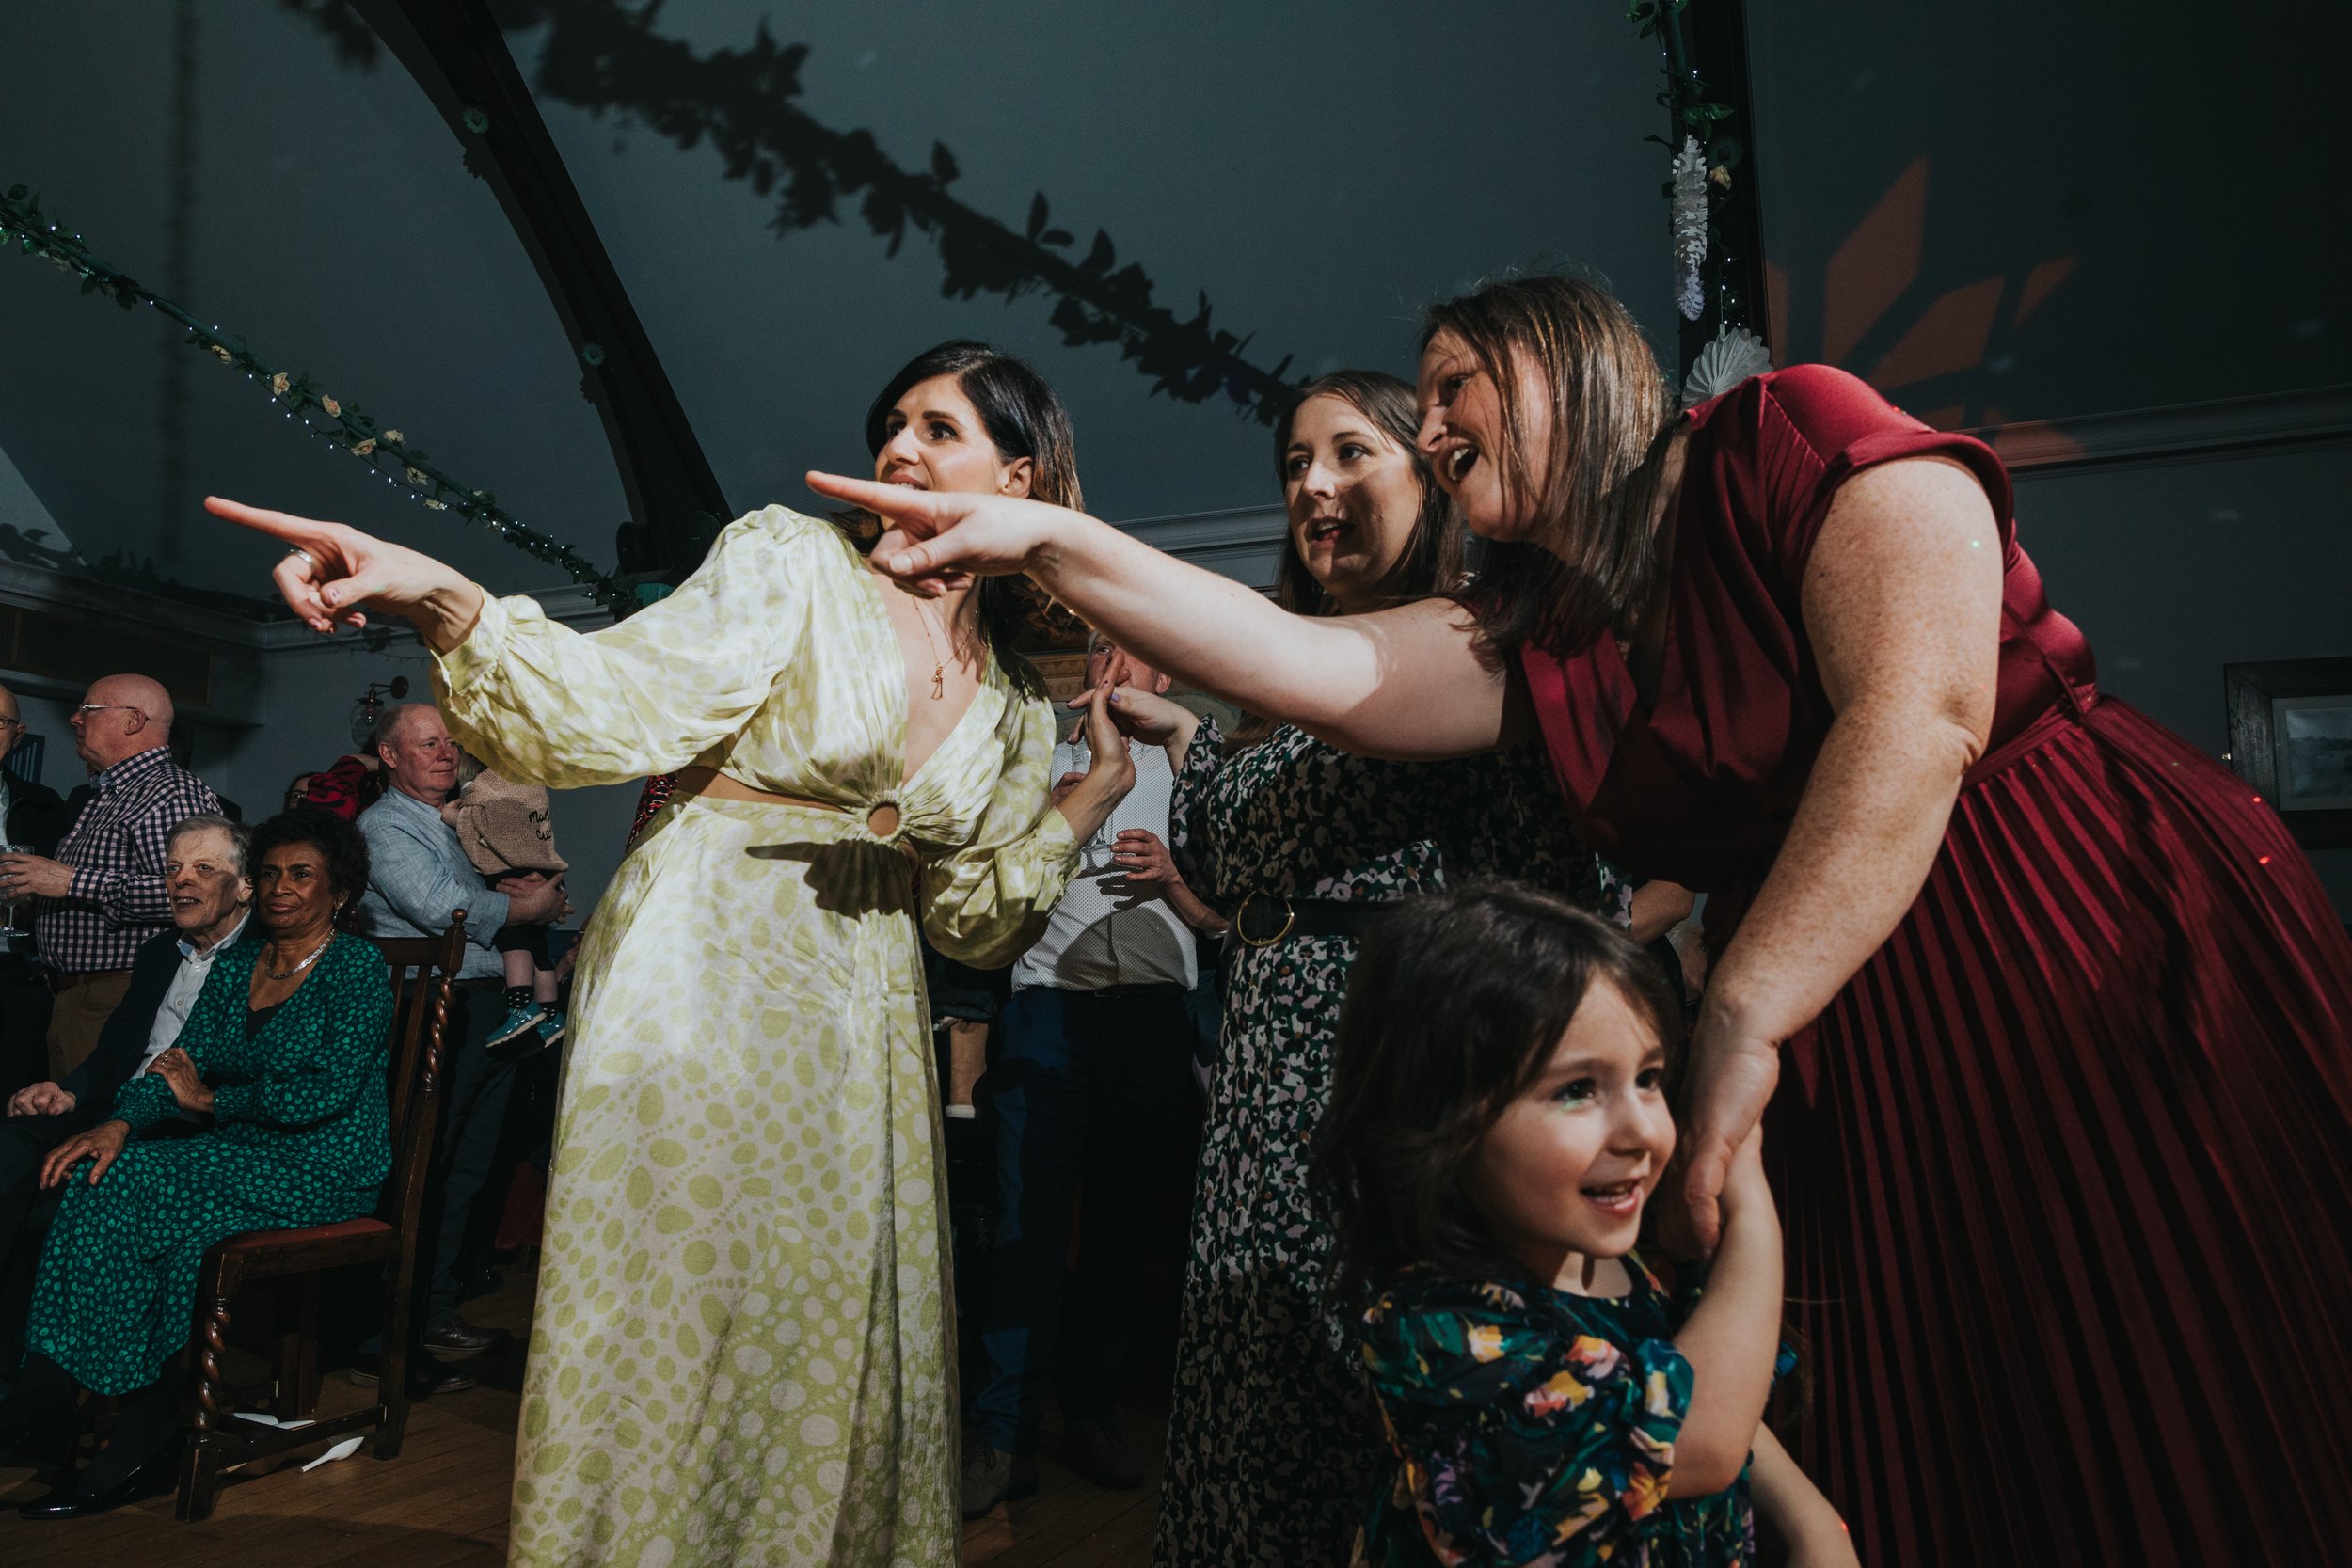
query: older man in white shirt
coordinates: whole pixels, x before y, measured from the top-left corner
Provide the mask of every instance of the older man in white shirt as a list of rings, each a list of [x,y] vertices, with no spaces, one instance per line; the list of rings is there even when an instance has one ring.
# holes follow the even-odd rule
[[[133,959],[129,988],[86,1060],[61,1081],[38,1083],[11,1096],[0,1126],[0,1369],[16,1366],[38,1248],[56,1195],[43,1201],[36,1182],[49,1150],[104,1118],[120,1085],[174,1044],[219,953],[243,937],[249,915],[253,888],[246,863],[248,830],[219,816],[203,815],[183,819],[169,832],[162,877],[172,926],[142,944]]]

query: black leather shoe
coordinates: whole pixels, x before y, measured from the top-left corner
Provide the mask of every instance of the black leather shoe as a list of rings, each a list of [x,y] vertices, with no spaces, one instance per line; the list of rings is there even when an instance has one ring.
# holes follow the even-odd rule
[[[424,1351],[411,1356],[408,1370],[409,1393],[415,1397],[428,1397],[470,1389],[478,1386],[471,1373],[443,1362]],[[354,1363],[343,1374],[349,1382],[363,1387],[376,1387],[380,1380],[380,1355],[362,1353],[355,1354]]]
[[[482,1328],[469,1324],[462,1319],[453,1318],[438,1328],[427,1330],[422,1337],[422,1343],[428,1350],[459,1355],[470,1355],[509,1343],[513,1337],[509,1330]]]
[[[84,1495],[77,1488],[63,1489],[40,1501],[24,1505],[18,1511],[21,1518],[31,1521],[76,1518],[99,1514],[174,1491],[178,1445],[174,1443],[113,1486],[97,1494]]]

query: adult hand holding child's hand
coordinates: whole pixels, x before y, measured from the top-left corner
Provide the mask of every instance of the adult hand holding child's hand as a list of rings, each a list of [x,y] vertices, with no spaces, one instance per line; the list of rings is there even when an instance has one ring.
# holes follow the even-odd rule
[[[1779,1042],[1757,1037],[1720,1011],[1704,1005],[1692,1042],[1677,1156],[1678,1190],[1660,1214],[1661,1236],[1670,1248],[1700,1256],[1711,1255],[1720,1243],[1725,1215],[1725,1190],[1736,1160],[1757,1129],[1778,1079]],[[1755,1176],[1761,1184],[1760,1164]]]

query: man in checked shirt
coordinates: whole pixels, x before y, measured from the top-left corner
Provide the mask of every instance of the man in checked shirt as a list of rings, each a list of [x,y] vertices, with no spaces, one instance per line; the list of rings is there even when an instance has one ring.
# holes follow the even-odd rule
[[[173,762],[167,745],[175,710],[163,686],[143,675],[120,674],[99,679],[69,720],[89,778],[92,796],[52,859],[31,854],[0,855],[0,897],[36,896],[35,936],[55,1000],[46,1043],[52,1080],[70,1074],[95,1048],[103,1026],[128,989],[133,958],[143,942],[172,923],[163,872],[171,827],[191,816],[221,812],[215,791]]]

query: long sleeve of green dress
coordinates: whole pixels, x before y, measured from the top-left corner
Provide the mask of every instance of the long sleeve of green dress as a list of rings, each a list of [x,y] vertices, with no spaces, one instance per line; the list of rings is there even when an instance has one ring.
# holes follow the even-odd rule
[[[255,1034],[247,1032],[250,984],[261,943],[239,943],[218,957],[178,1040],[215,1094],[214,1126],[193,1138],[133,1139],[94,1186],[84,1164],[72,1175],[42,1258],[26,1341],[98,1393],[121,1394],[149,1385],[187,1339],[196,1279],[206,1249],[231,1234],[337,1223],[373,1211],[390,1163],[387,1074],[391,997],[384,958],[364,938],[337,936],[305,982]],[[116,1097],[115,1115],[139,1132],[167,1119],[176,1106],[165,1079],[149,1073],[134,1079]]]
[[[819,523],[774,508],[725,529],[702,566],[671,594],[605,630],[580,635],[549,620],[537,603],[526,597],[487,598],[474,631],[438,662],[446,719],[467,747],[496,771],[516,782],[564,788],[616,783],[683,768],[744,727],[791,664],[808,621],[809,594],[827,560]]]
[[[1005,967],[1039,939],[1074,863],[1076,846],[1065,817],[1047,801],[1057,719],[1049,705],[1023,703],[1004,730],[1003,758],[998,782],[967,846],[924,860],[921,875],[921,924],[931,943],[946,956],[977,968]]]

